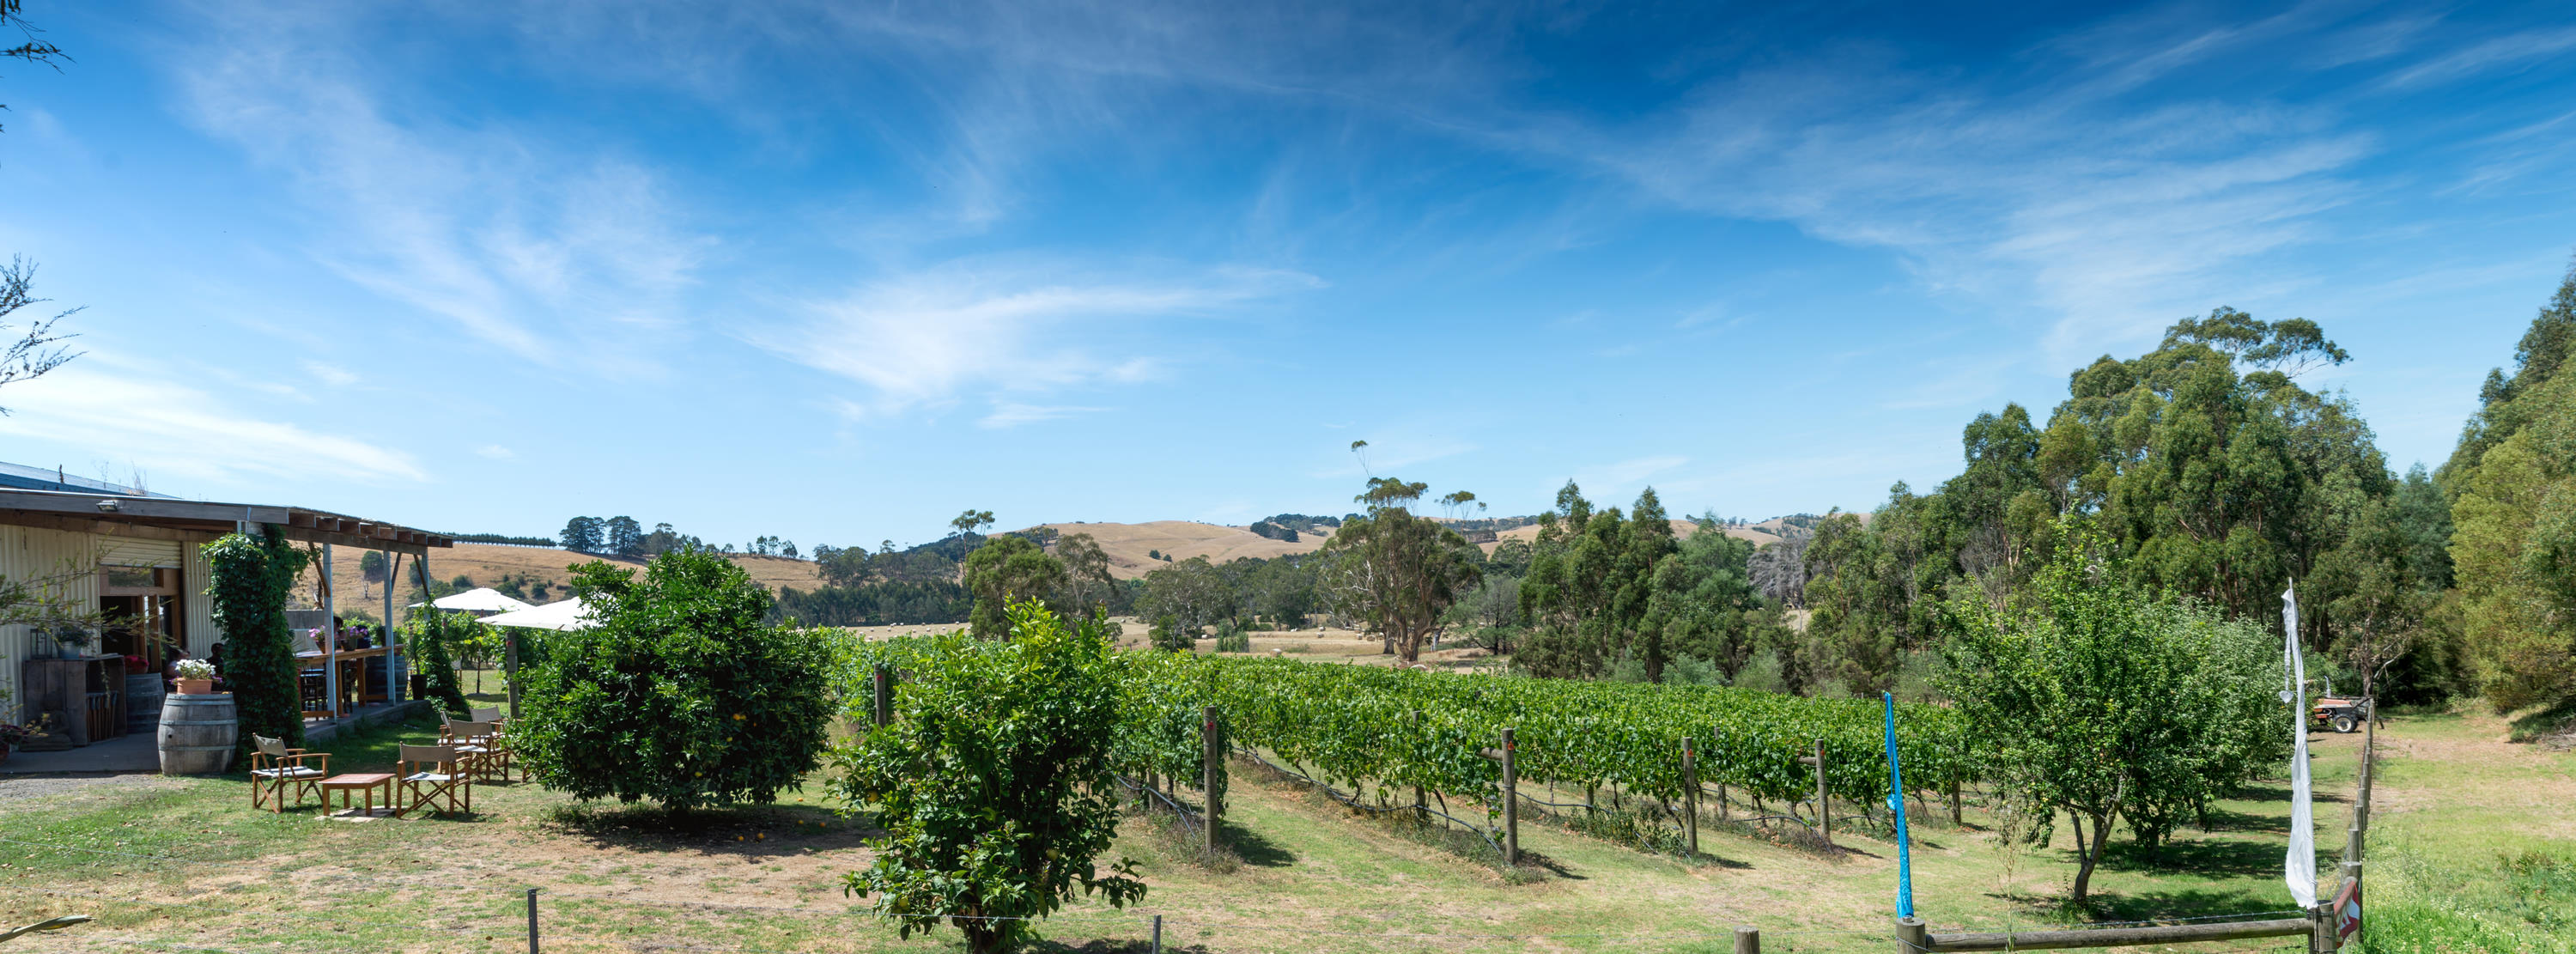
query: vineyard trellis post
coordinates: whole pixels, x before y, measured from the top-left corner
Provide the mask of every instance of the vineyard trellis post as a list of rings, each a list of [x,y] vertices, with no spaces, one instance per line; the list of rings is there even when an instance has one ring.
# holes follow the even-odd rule
[[[1501,774],[1500,787],[1505,830],[1504,855],[1506,867],[1516,866],[1518,861],[1518,836],[1517,779],[1514,761],[1515,745],[1513,727],[1502,727],[1499,734],[1500,748],[1485,750],[1479,754],[1500,763]]]
[[[1815,802],[1819,832],[1824,845],[1829,849],[1833,848],[1829,796],[1826,773],[1824,740],[1819,738],[1814,741],[1814,755],[1799,757],[1798,762],[1815,766]]]
[[[1760,936],[1758,928],[1747,926],[1734,928],[1734,954],[1760,954]]]
[[[873,716],[875,725],[881,727],[891,724],[891,674],[887,666],[880,664],[874,668],[872,675],[873,691]]]
[[[1425,790],[1418,780],[1414,787],[1414,803],[1418,820],[1427,824],[1429,813]],[[1414,710],[1409,713],[1413,733],[1418,743],[1421,733],[1421,710]]]
[[[1931,940],[1927,924],[1919,917],[1899,917],[1894,920],[1897,939],[1897,954],[1932,954]]]
[[[1202,783],[1205,805],[1202,829],[1205,853],[1213,858],[1218,848],[1218,821],[1221,815],[1220,774],[1224,771],[1217,724],[1218,713],[1217,706],[1203,706],[1202,738],[1203,749]]]
[[[1684,737],[1681,741],[1681,762],[1686,808],[1685,820],[1687,849],[1689,854],[1695,858],[1700,852],[1698,834],[1699,792],[1692,738]]]

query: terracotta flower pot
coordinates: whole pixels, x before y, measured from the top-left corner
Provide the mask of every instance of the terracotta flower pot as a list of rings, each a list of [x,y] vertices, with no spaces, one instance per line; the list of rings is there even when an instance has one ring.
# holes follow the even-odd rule
[[[177,693],[188,695],[201,695],[213,693],[214,679],[187,679],[176,679]]]

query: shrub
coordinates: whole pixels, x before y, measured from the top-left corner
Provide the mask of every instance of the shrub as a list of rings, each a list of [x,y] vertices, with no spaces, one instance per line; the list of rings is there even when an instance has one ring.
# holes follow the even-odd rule
[[[885,835],[870,844],[879,853],[871,867],[846,875],[846,890],[877,895],[872,910],[896,918],[903,938],[951,920],[977,954],[1005,949],[1032,931],[1027,918],[1047,916],[1081,893],[1099,893],[1117,908],[1144,898],[1146,887],[1123,860],[1103,875],[1093,860],[1109,848],[1119,820],[1111,771],[1113,742],[1119,719],[1120,686],[1109,640],[1096,621],[1082,620],[1070,626],[1036,603],[1010,607],[1010,642],[976,643],[957,633],[937,638],[932,652],[943,664],[919,671],[897,691],[898,718],[834,754],[841,773],[836,792],[851,805],[867,805]]]
[[[225,674],[236,704],[241,751],[245,760],[255,744],[254,735],[276,738],[295,748],[303,744],[302,706],[298,681],[300,669],[284,612],[286,598],[309,557],[287,542],[277,528],[269,525],[257,539],[235,532],[204,545],[200,552],[209,563],[212,618],[225,640]]]
[[[1149,641],[1154,648],[1173,651],[1192,651],[1198,632],[1181,626],[1173,616],[1167,614],[1157,618],[1149,629]]]
[[[661,554],[637,580],[634,571],[598,561],[575,567],[574,586],[592,608],[596,626],[549,636],[522,694],[523,716],[512,724],[513,746],[541,784],[585,800],[613,796],[627,803],[649,798],[677,810],[745,802],[768,803],[816,767],[832,708],[826,686],[829,647],[821,640],[762,623],[770,597],[736,565],[709,552],[691,550]]]
[[[416,668],[426,677],[423,697],[454,717],[465,718],[470,714],[467,701],[462,693],[454,661],[453,648],[471,642],[482,625],[468,614],[426,609],[406,622],[403,649]]]
[[[1251,640],[1248,634],[1238,631],[1228,631],[1218,636],[1215,641],[1215,652],[1251,652]]]

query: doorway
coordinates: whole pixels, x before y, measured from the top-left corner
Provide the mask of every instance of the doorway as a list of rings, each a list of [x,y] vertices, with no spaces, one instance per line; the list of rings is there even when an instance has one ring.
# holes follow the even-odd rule
[[[145,664],[137,674],[160,672],[177,649],[185,646],[184,617],[181,607],[179,570],[174,568],[102,565],[99,569],[99,607],[103,620],[102,653],[140,657]]]

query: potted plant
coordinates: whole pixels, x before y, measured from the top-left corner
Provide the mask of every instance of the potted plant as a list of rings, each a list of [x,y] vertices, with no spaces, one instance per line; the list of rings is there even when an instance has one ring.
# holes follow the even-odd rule
[[[11,752],[27,739],[43,737],[47,735],[42,729],[41,723],[35,726],[22,726],[10,723],[0,723],[0,762],[5,762]]]
[[[96,636],[82,627],[71,625],[64,625],[56,628],[52,635],[56,648],[57,658],[81,658],[87,656],[87,651]]]
[[[180,694],[199,695],[212,693],[216,671],[210,662],[200,659],[183,659],[175,664],[177,688]]]

